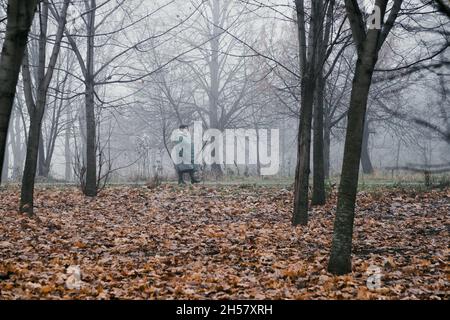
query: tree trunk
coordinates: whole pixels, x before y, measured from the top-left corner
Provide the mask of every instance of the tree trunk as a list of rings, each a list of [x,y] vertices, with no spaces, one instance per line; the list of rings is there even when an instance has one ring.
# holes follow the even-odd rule
[[[324,118],[323,112],[324,104],[324,91],[325,81],[322,75],[318,75],[317,84],[314,112],[314,136],[313,159],[313,184],[312,205],[323,205],[326,203],[325,186],[324,157],[324,140],[323,136],[324,130],[323,118]]]
[[[65,180],[69,183],[72,179],[72,165],[71,167],[72,159],[72,155],[70,145],[70,135],[71,127],[69,124],[66,128],[65,133],[65,147],[64,145],[65,154],[64,152],[65,158]],[[70,113],[68,111],[67,113],[67,121],[69,122],[70,117]]]
[[[293,225],[307,225],[308,219],[308,197],[309,185],[310,163],[310,158],[312,118],[314,99],[314,93],[316,85],[316,66],[318,39],[319,29],[321,28],[320,17],[322,1],[315,1],[312,5],[311,13],[310,28],[307,59],[302,67],[301,105],[299,131],[298,138],[297,163],[295,181],[294,208],[292,221]],[[301,51],[304,50],[304,22],[299,16],[298,21],[298,25],[300,37],[300,57],[300,64],[304,58],[304,54]],[[297,1],[297,15],[304,15],[303,1]]]
[[[38,71],[36,73],[36,85],[43,81],[45,74],[45,63],[46,57],[45,53],[46,47],[46,40],[41,39],[39,43],[39,56],[37,60],[30,63],[30,57],[28,48],[25,49],[22,67],[22,77],[25,102],[30,119],[35,112],[36,104],[33,92],[33,86],[31,74],[30,66],[33,65],[37,66]],[[44,148],[43,139],[39,140],[38,159],[38,163],[37,176],[46,176],[44,172],[45,170],[45,153]],[[38,87],[36,91],[36,96],[39,96]],[[42,130],[39,135],[42,138]],[[42,26],[41,27],[41,37],[42,35]],[[42,25],[42,18],[41,23]]]
[[[369,148],[369,140],[370,134],[369,121],[365,121],[362,146],[361,161],[363,172],[365,174],[372,174],[374,171],[370,157]]]
[[[87,71],[87,76],[85,80],[85,96],[86,130],[86,176],[84,188],[84,195],[91,197],[95,197],[98,191],[97,180],[97,141],[95,111],[95,82],[94,77],[95,41],[95,28],[96,2],[95,0],[91,0],[90,12],[88,18],[87,57],[87,61],[86,65]]]
[[[21,197],[20,208],[20,212],[26,213],[30,216],[33,215],[33,211],[34,189],[39,147],[39,141],[41,132],[40,127],[42,119],[41,114],[37,109],[30,119],[30,124],[27,148],[27,152],[22,180]]]
[[[43,170],[43,159],[44,155],[42,142],[40,138],[41,136],[41,124],[44,112],[46,101],[46,96],[47,92],[43,90],[45,72],[47,41],[48,15],[48,3],[44,1],[41,5],[39,20],[40,24],[39,45],[36,84],[37,88],[36,97],[36,102],[33,106],[29,108],[30,123],[27,142],[27,149],[24,169],[22,180],[20,208],[20,212],[25,213],[32,217],[33,213],[34,187],[37,167],[39,162],[39,170]]]
[[[300,115],[300,123],[298,139],[297,165],[295,177],[295,189],[294,210],[293,225],[307,225],[308,219],[308,199],[309,185],[310,163],[311,133],[312,111],[314,99],[312,94],[314,86],[309,79],[305,81],[304,89],[302,89],[304,98],[302,100],[303,102]]]
[[[13,133],[12,137],[13,137],[12,151],[13,157],[13,162],[12,179],[19,181],[22,173],[23,167],[23,155],[22,144],[21,133],[22,135],[20,124],[20,117],[18,113],[19,112],[15,112],[14,119]]]
[[[1,173],[1,181],[6,182],[8,181],[9,175],[9,158],[10,152],[9,154],[8,142],[5,151],[3,166]]]
[[[357,1],[345,0],[345,6],[353,37],[357,50],[358,57],[352,87],[349,110],[343,162],[336,214],[334,225],[333,240],[328,267],[328,271],[339,276],[351,272],[351,255],[356,196],[357,192],[363,135],[367,105],[372,78],[375,66],[378,60],[378,54],[384,42],[392,29],[401,9],[403,0],[394,0],[387,20],[384,21],[386,11],[388,4],[388,0],[376,0],[375,5],[379,12],[380,21],[385,23],[379,28],[371,28],[366,31],[364,19]]]
[[[213,0],[212,3],[213,24],[212,29],[212,38],[210,42],[211,50],[211,59],[209,63],[210,79],[209,106],[209,112],[210,128],[219,129],[218,109],[219,89],[220,85],[219,64],[220,36],[221,31],[218,26],[220,25],[220,4],[219,0]]]
[[[46,163],[45,151],[44,147],[44,143],[43,138],[42,131],[41,129],[40,135],[38,151],[38,176],[44,177],[48,177],[48,172],[46,172],[45,161]]]
[[[286,147],[286,124],[284,120],[281,125],[281,153],[282,157],[281,166],[281,176],[285,176],[286,174],[286,156],[287,152]]]
[[[33,210],[34,188],[36,173],[38,162],[38,156],[42,127],[42,120],[44,115],[47,99],[47,94],[56,64],[59,53],[66,21],[66,15],[70,0],[64,0],[64,6],[60,14],[61,18],[51,56],[48,65],[47,72],[45,67],[46,63],[47,28],[49,7],[48,2],[43,2],[40,16],[41,29],[39,41],[39,57],[38,76],[36,103],[35,107],[30,114],[30,126],[28,134],[27,151],[21,189],[20,212],[27,213],[30,217],[34,214]]]
[[[324,28],[321,26],[319,30],[319,40],[317,52],[318,56],[317,67],[317,77],[314,113],[314,148],[313,159],[314,165],[312,205],[323,205],[326,203],[325,180],[326,175],[325,170],[324,129],[324,124],[325,90],[326,80],[324,74],[324,67],[325,61],[323,60],[326,54],[331,35],[334,18],[334,14],[335,0],[330,0],[321,6],[319,11],[322,16],[326,12],[326,18]],[[327,147],[329,149],[329,142]],[[327,161],[329,161],[329,155]]]
[[[330,259],[328,269],[331,273],[338,274],[345,274],[351,272],[351,256],[354,214],[359,172],[366,108],[372,76],[376,60],[375,56],[365,56],[358,58],[352,90],[348,119],[347,131],[344,152],[343,164],[340,183],[336,217],[334,224],[334,233]]]
[[[219,123],[218,110],[219,97],[220,79],[220,64],[219,60],[220,42],[220,33],[223,31],[218,27],[220,24],[220,0],[213,0],[212,3],[213,24],[212,29],[213,29],[210,43],[211,49],[211,61],[209,62],[210,76],[209,108],[209,120],[210,128],[215,129],[223,129]],[[213,163],[211,166],[211,171],[216,178],[222,177],[223,175],[221,164],[217,163]],[[216,151],[214,149],[212,157]]]
[[[330,127],[328,123],[325,123],[324,126],[324,173],[325,179],[329,179],[330,177],[330,161],[331,161],[330,157],[331,137],[331,131]]]
[[[3,164],[6,146],[10,118],[14,101],[20,68],[30,28],[32,23],[37,2],[37,0],[12,0],[8,2],[7,15],[7,21],[6,32],[0,60],[0,156],[0,168],[3,168]]]
[[[260,153],[260,138],[259,129],[257,125],[255,127],[256,131],[256,135],[257,159],[256,170],[258,178],[259,177],[261,177],[261,170]]]
[[[97,194],[97,166],[96,155],[97,151],[96,144],[96,132],[95,109],[94,90],[94,86],[93,82],[88,82],[86,86],[85,104],[86,110],[86,179],[84,189],[84,195],[91,197],[95,197]]]

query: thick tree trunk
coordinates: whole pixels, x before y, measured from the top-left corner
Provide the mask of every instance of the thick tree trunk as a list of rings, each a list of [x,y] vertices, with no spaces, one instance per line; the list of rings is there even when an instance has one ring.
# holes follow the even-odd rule
[[[325,81],[321,75],[318,75],[317,83],[314,113],[314,136],[313,159],[313,184],[312,205],[324,205],[326,201],[325,188],[324,156],[324,140],[323,136],[324,130],[323,116],[324,100],[324,93]]]
[[[369,140],[370,134],[369,121],[365,121],[362,146],[361,161],[363,172],[365,174],[372,174],[374,171],[370,157],[369,148]]]
[[[358,58],[353,84],[350,104],[342,170],[336,216],[334,224],[334,233],[330,259],[328,269],[331,273],[338,274],[345,274],[351,272],[351,256],[354,214],[359,172],[366,108],[373,71],[377,58],[373,56],[365,56]]]
[[[30,28],[32,23],[37,2],[37,0],[12,0],[8,2],[6,32],[0,60],[0,168],[3,168],[3,164],[6,146],[9,123],[16,91],[16,87],[17,83],[23,56]]]

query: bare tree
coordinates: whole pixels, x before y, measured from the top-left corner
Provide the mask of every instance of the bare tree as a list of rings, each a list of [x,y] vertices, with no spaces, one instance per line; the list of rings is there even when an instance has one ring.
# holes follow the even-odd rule
[[[353,38],[357,49],[358,60],[357,60],[348,115],[347,131],[345,143],[344,155],[339,192],[337,209],[334,227],[333,241],[328,270],[335,274],[343,274],[351,272],[351,252],[355,204],[358,181],[365,118],[368,98],[373,74],[380,50],[392,29],[400,11],[403,0],[376,0],[375,5],[375,13],[374,17],[381,25],[372,27],[367,31],[362,13],[357,0],[346,0],[345,5],[352,31]],[[389,1],[392,5],[389,15],[385,22],[385,16]]]
[[[299,41],[299,58],[301,69],[301,102],[300,121],[298,137],[297,164],[295,179],[294,204],[294,209],[292,221],[293,225],[306,225],[308,220],[308,205],[309,184],[310,162],[311,136],[313,109],[317,79],[317,70],[319,55],[320,41],[324,18],[324,1],[311,1],[311,8],[308,40],[307,38],[305,17],[306,13],[304,4],[304,0],[296,0],[296,6]]]
[[[47,33],[48,23],[48,16],[50,3],[44,1],[41,3],[40,20],[39,53],[38,78],[39,83],[37,85],[38,90],[36,96],[36,102],[30,112],[30,125],[28,135],[27,152],[22,183],[20,207],[20,211],[29,215],[33,215],[34,184],[35,180],[38,157],[38,150],[41,137],[42,122],[47,102],[47,92],[51,82],[58,58],[65,27],[67,10],[71,0],[65,0],[58,16],[58,28],[52,52],[47,66],[45,66],[46,62]]]

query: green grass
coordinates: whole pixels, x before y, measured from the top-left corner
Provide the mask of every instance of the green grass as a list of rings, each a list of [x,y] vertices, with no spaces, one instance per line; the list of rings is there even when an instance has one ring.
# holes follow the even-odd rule
[[[423,174],[405,175],[397,175],[393,177],[390,175],[384,175],[377,173],[372,175],[360,175],[358,189],[360,191],[367,191],[383,189],[404,189],[429,190],[430,188],[425,186]],[[294,181],[294,177],[227,177],[217,180],[208,180],[200,183],[200,185],[213,186],[240,186],[241,188],[263,186],[279,186],[285,188],[292,188]],[[76,187],[76,183],[67,183],[59,181],[38,182],[35,185],[40,188],[57,187],[61,188]],[[432,188],[440,187],[443,188],[450,186],[450,176],[446,175],[436,175],[432,177]],[[329,192],[334,188],[339,187],[339,176],[332,176],[326,183],[326,191]],[[140,182],[116,183],[110,183],[109,186],[143,186],[146,182]],[[17,183],[11,183],[3,184],[0,188],[17,188],[21,185]],[[176,185],[177,181],[174,179],[161,182],[164,184]],[[310,182],[312,186],[312,177]]]

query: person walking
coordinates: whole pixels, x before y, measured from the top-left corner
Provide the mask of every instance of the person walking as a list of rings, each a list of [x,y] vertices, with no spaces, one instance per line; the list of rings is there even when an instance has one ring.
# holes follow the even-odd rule
[[[192,185],[193,184],[201,182],[195,177],[196,167],[194,163],[194,145],[191,139],[188,125],[181,125],[179,128],[178,138],[179,150],[179,157],[183,159],[182,163],[176,164],[176,169],[178,177],[178,185],[185,185],[184,174],[188,173],[190,177]]]

